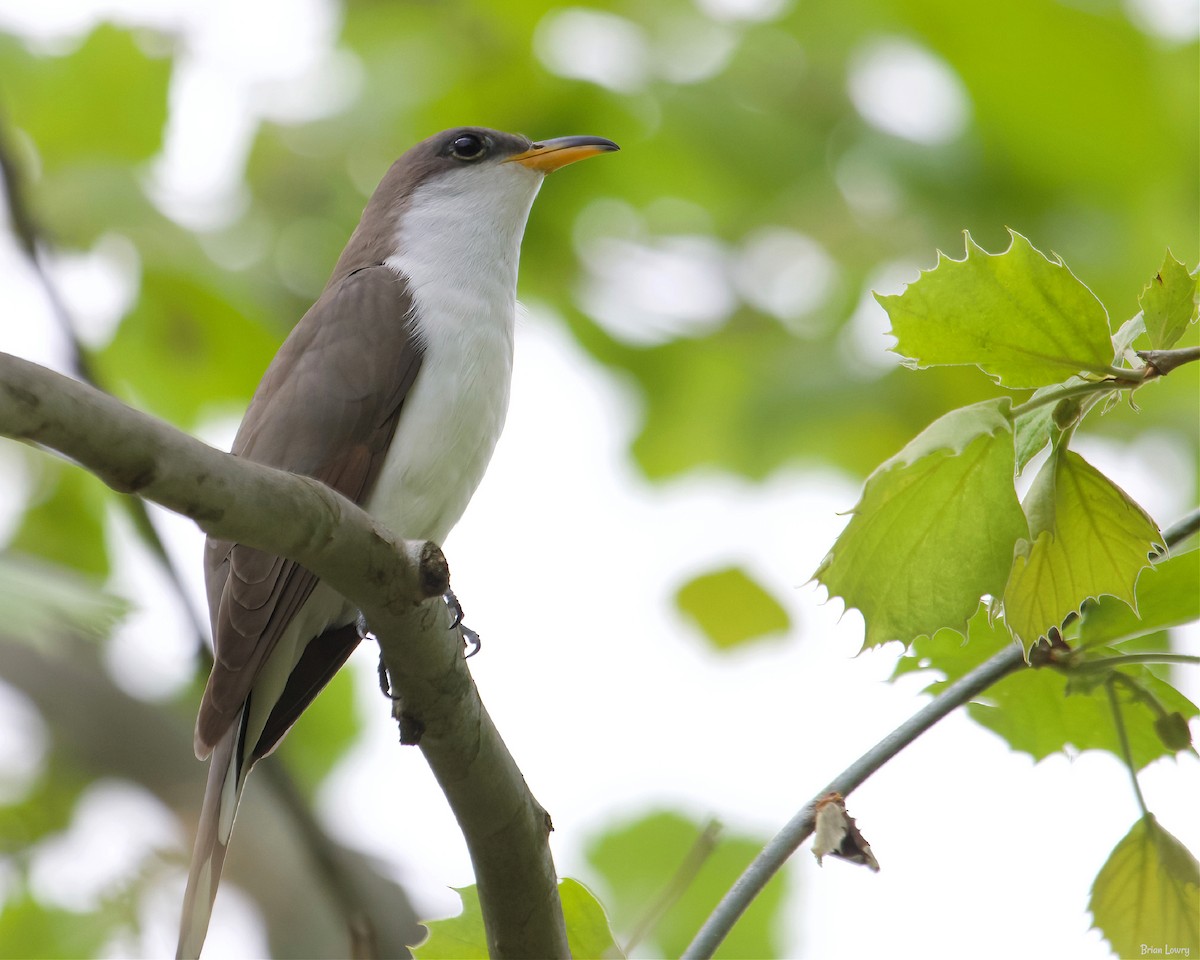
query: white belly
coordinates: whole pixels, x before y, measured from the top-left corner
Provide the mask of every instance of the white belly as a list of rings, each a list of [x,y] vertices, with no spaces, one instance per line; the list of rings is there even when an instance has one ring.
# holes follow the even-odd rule
[[[375,488],[365,507],[394,534],[407,539],[430,539],[440,544],[462,515],[485,472],[502,429],[508,406],[513,354],[513,316],[515,305],[511,299],[491,315],[482,306],[483,301],[460,292],[457,302],[437,299],[444,309],[442,316],[423,315],[425,350],[421,368],[402,407],[398,425]]]

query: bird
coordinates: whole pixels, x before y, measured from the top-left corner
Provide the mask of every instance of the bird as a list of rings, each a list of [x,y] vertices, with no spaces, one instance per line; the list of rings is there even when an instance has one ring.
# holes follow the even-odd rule
[[[409,148],[382,177],[318,299],[295,326],[269,365],[247,409],[230,451],[239,457],[320,480],[356,503],[399,538],[442,542],[462,515],[485,471],[506,418],[511,378],[519,253],[528,215],[546,175],[575,161],[620,149],[611,139],[574,135],[534,142],[524,136],[471,125],[443,131]],[[212,536],[205,543],[204,565],[215,658],[195,724],[194,747],[198,759],[209,758],[208,775],[182,909],[177,957],[198,958],[205,939],[236,812],[251,767],[272,751],[362,638],[357,612],[348,601],[292,560]]]

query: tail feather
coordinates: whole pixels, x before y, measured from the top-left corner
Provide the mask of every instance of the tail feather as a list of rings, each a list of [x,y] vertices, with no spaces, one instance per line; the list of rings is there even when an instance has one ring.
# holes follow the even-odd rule
[[[198,960],[205,939],[233,825],[234,818],[245,780],[240,757],[243,725],[235,722],[226,732],[213,749],[184,901],[177,952],[177,960]]]

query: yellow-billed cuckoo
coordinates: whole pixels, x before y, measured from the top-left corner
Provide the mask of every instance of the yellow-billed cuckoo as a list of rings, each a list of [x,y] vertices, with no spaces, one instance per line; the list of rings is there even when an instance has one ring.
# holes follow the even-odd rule
[[[411,148],[393,164],[371,197],[322,294],[289,335],[263,376],[233,443],[233,454],[321,480],[362,506],[397,536],[441,542],[461,516],[485,471],[505,419],[510,387],[519,248],[529,211],[545,175],[579,159],[619,148],[599,137],[573,136],[532,143],[526,137],[466,126],[441,133]],[[197,958],[204,940],[239,798],[252,765],[271,751],[358,644],[357,610],[295,562],[238,544],[208,539],[205,560],[215,660],[196,723],[195,748],[198,758],[212,757],[183,909],[178,956]]]

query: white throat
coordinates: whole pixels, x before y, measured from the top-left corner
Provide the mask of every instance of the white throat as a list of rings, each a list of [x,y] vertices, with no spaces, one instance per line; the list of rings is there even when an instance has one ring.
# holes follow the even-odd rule
[[[410,283],[418,338],[425,349],[421,369],[404,403],[395,436],[367,509],[398,536],[442,542],[461,515],[483,475],[501,431],[507,411],[512,364],[516,285],[520,245],[529,212],[543,177],[516,164],[499,163],[465,168],[433,179],[418,188],[403,213],[396,237],[398,251],[384,262]]]

